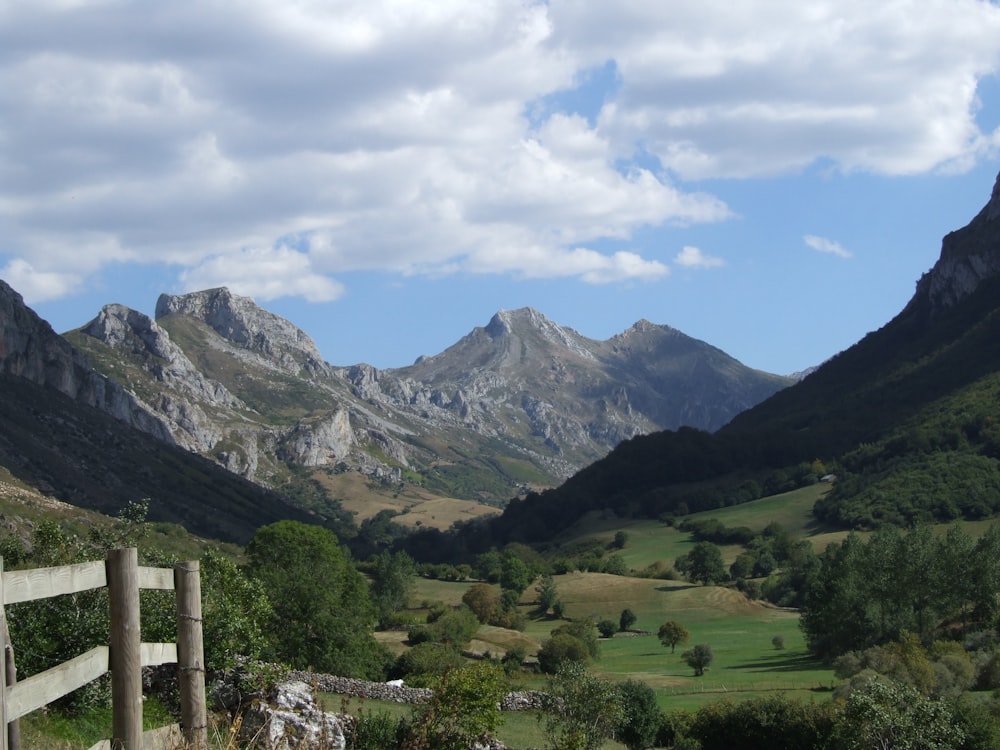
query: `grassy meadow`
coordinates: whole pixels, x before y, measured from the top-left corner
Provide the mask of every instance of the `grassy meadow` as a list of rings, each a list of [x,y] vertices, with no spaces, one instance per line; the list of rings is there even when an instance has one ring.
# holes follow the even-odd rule
[[[553,576],[567,618],[619,619],[622,609],[631,609],[638,618],[631,633],[620,633],[610,639],[600,639],[601,656],[591,667],[594,672],[613,680],[640,679],[653,687],[663,709],[692,709],[721,698],[735,699],[776,692],[805,700],[827,700],[835,680],[833,672],[809,656],[798,623],[798,613],[751,600],[730,588],[689,584],[682,581],[579,572]],[[819,485],[741,505],[692,516],[717,518],[727,526],[746,526],[758,532],[775,520],[797,537],[811,539],[819,551],[845,534],[816,527],[810,514],[813,503],[828,487]],[[689,534],[656,521],[616,522],[590,519],[577,527],[566,543],[592,538],[610,543],[618,530],[627,532],[627,544],[618,553],[632,570],[640,571],[659,562],[667,568],[694,544]],[[535,614],[533,586],[522,595],[521,609],[529,619],[523,632],[483,626],[469,649],[501,656],[510,646],[521,645],[532,655],[561,621]],[[417,580],[410,602],[416,613],[424,603],[437,600],[456,606],[471,583],[421,579]],[[680,656],[685,649],[701,642],[711,645],[716,659],[704,676],[696,677]],[[667,619],[680,622],[692,633],[688,644],[678,646],[676,653],[661,645],[655,633]],[[379,637],[397,654],[406,649],[403,633],[379,633]],[[545,683],[544,675],[525,675],[525,687],[542,688]],[[734,545],[722,548],[727,564],[743,549]],[[776,636],[783,640],[783,649],[773,645]]]

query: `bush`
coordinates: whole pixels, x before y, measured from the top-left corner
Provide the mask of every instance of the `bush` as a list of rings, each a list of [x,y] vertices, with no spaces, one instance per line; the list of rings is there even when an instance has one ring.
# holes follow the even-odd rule
[[[540,669],[546,674],[556,674],[567,662],[583,663],[589,658],[589,652],[586,645],[577,637],[564,633],[556,633],[549,639],[543,642],[542,646],[537,655]]]
[[[362,711],[358,716],[349,740],[349,747],[361,750],[397,750],[404,738],[404,734],[407,728],[406,723],[402,720],[393,718],[387,712],[367,713]]]
[[[695,676],[702,676],[705,671],[714,660],[714,654],[709,644],[698,644],[692,649],[683,653],[682,657],[686,664],[695,670]]]
[[[612,620],[608,619],[603,619],[597,623],[597,628],[603,638],[611,638],[618,632],[619,628],[618,624]]]
[[[461,655],[454,647],[439,643],[425,642],[417,645],[400,655],[397,659],[391,673],[396,678],[406,678],[407,682],[414,686],[427,686],[438,676],[451,669],[460,667],[463,663]]]
[[[488,661],[483,661],[460,668],[447,670],[433,685],[434,694],[430,702],[415,709],[405,744],[406,747],[440,750],[466,750],[476,739],[493,734],[502,723],[503,719],[499,705],[508,687],[500,666]]]

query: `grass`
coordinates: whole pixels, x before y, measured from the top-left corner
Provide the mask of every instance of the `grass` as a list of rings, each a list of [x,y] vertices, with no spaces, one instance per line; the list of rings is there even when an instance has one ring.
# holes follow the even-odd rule
[[[28,750],[35,748],[50,750],[85,750],[103,739],[110,738],[112,733],[112,711],[110,707],[99,707],[77,715],[68,715],[55,711],[41,709],[27,715],[20,720],[22,747]],[[176,721],[162,704],[150,695],[143,704],[143,727],[147,730],[169,725]]]
[[[512,750],[523,750],[545,746],[546,740],[543,724],[539,720],[539,712],[535,711],[503,712],[503,724],[497,733],[497,738]],[[347,696],[321,693],[319,697],[320,704],[325,710],[342,712],[357,716],[361,714],[369,715],[386,714],[394,719],[407,718],[413,714],[413,706],[386,701],[354,698]],[[601,746],[603,750],[621,750],[624,746],[617,742],[607,741]]]

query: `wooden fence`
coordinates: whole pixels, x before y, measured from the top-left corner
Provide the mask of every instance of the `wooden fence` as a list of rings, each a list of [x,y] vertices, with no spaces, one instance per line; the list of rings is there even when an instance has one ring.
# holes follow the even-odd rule
[[[105,561],[19,571],[4,571],[0,563],[0,633],[7,634],[5,605],[108,587],[110,604],[110,645],[98,646],[66,662],[21,681],[12,681],[8,670],[0,668],[0,724],[9,730],[0,734],[0,750],[19,750],[17,719],[111,671],[113,715],[112,737],[90,749],[110,748],[126,750],[161,747],[176,747],[183,742],[189,748],[206,748],[207,732],[199,562],[178,562],[173,569],[139,567],[135,548],[108,551]],[[177,663],[181,705],[181,724],[143,733],[141,667]],[[175,590],[177,609],[177,643],[140,643],[139,589]],[[3,644],[9,665],[12,657],[11,643]]]

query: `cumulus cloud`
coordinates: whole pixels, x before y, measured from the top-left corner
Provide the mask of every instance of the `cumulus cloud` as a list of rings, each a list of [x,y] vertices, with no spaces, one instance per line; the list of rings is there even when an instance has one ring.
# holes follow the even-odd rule
[[[71,273],[48,271],[39,271],[26,261],[16,257],[0,269],[0,277],[21,294],[28,305],[62,297],[74,291],[79,285],[81,280],[78,275]]]
[[[725,265],[725,261],[721,258],[705,255],[699,248],[692,246],[685,246],[675,257],[674,262],[678,265],[686,268],[701,269],[708,269],[721,267]]]
[[[195,267],[183,272],[181,278],[186,288],[193,290],[226,286],[235,293],[263,300],[268,300],[289,296],[300,296],[311,302],[328,302],[336,299],[343,294],[343,286],[334,280],[313,271],[308,255],[284,245],[274,249],[246,249],[236,253],[210,257]]]
[[[687,188],[685,179],[750,177],[795,171],[824,158],[842,170],[897,174],[966,169],[997,148],[1000,134],[980,132],[975,120],[977,82],[997,69],[1000,8],[980,0],[914,0],[874,6],[862,0],[792,2],[768,0],[738,6],[713,0],[681,7],[629,0],[612,5],[506,0],[431,3],[191,0],[152,4],[123,0],[90,3],[56,1],[7,5],[0,12],[0,261],[41,294],[59,296],[107,262],[172,263],[186,287],[223,283],[263,299],[291,293],[315,300],[336,299],[344,272],[367,269],[406,274],[491,273],[523,278],[564,276],[592,283],[664,277],[668,267],[641,254],[630,240],[644,228],[724,221],[732,214],[719,197]],[[615,84],[590,116],[556,103],[579,87],[587,71],[613,65]],[[86,266],[66,274],[65,258],[94,237]],[[718,260],[685,249],[675,262],[685,267],[709,267]]]
[[[803,239],[806,245],[812,249],[818,252],[834,255],[845,259],[853,257],[851,252],[835,241],[823,237],[812,235],[806,235]]]

